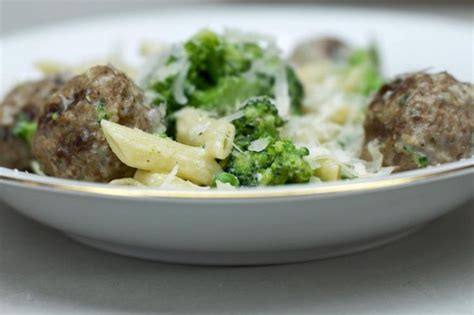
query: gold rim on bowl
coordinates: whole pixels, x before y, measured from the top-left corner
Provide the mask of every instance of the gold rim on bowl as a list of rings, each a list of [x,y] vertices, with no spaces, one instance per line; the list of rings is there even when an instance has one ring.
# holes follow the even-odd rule
[[[436,179],[451,175],[453,176],[468,171],[474,171],[474,159],[466,164],[462,164],[456,167],[446,169],[442,168],[437,169],[433,168],[431,172],[425,172],[420,174],[404,175],[400,174],[377,178],[373,178],[365,181],[352,181],[333,183],[328,183],[320,185],[303,184],[284,189],[280,187],[275,187],[267,189],[240,189],[228,191],[210,190],[197,191],[195,190],[161,190],[148,187],[120,186],[92,183],[81,183],[71,180],[54,179],[50,182],[39,181],[31,178],[22,178],[17,176],[11,175],[0,174],[0,183],[7,183],[35,188],[52,189],[56,191],[76,192],[90,194],[114,197],[136,197],[147,198],[154,197],[188,199],[228,199],[286,197],[295,197],[332,194],[337,193],[345,193],[376,190],[387,188],[395,188],[405,185],[418,183],[430,179]]]

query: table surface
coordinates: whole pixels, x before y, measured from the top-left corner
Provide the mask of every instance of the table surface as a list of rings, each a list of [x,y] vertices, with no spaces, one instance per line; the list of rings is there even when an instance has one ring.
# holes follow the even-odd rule
[[[375,313],[388,314],[473,314],[474,280],[473,254],[474,244],[472,224],[474,220],[474,199],[407,238],[381,248],[350,256],[306,263],[260,267],[204,267],[167,264],[144,261],[101,252],[76,243],[56,231],[25,218],[6,205],[0,205],[0,314],[36,313],[53,314],[86,313],[102,314],[107,313],[218,313],[241,314],[271,313],[296,314],[302,313],[365,314]]]
[[[341,258],[297,264],[263,267],[226,268],[189,266],[155,263],[108,254],[75,243],[58,232],[23,217],[7,206],[0,203],[0,314],[33,314],[190,313],[217,313],[240,314],[276,313],[289,314],[307,313],[356,314],[474,314],[474,235],[472,226],[474,221],[474,200],[436,221],[417,233],[397,242],[375,250]],[[3,10],[0,34],[60,17],[66,13],[50,12],[43,5],[26,12],[17,4],[22,1],[0,0],[11,13]],[[440,8],[426,7],[431,12],[461,18],[472,19],[472,8],[454,7],[448,11],[445,6]],[[73,15],[80,10],[71,10],[75,2],[54,2],[55,7],[61,5]],[[88,11],[94,5],[104,9],[104,2],[88,2]],[[127,2],[116,0],[109,4],[123,7]],[[75,7],[84,9],[76,2]]]

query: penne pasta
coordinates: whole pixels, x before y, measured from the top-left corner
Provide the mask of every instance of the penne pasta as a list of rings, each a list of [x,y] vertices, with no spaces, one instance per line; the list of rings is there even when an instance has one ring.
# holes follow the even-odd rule
[[[172,172],[168,174],[137,170],[135,174],[134,179],[144,185],[154,187],[168,188],[183,189],[202,189],[202,187],[196,185],[191,182],[178,177]]]
[[[106,139],[112,150],[123,163],[131,167],[144,170],[161,173],[168,173],[177,165],[178,169],[177,175],[182,178],[189,180],[199,185],[210,185],[213,177],[223,171],[218,163],[202,149],[179,143],[168,138],[164,138],[144,132],[138,129],[134,129],[105,120],[101,120],[101,125]]]
[[[340,165],[337,161],[330,158],[326,158],[318,161],[320,165],[320,167],[316,168],[314,172],[314,175],[324,181],[332,181],[340,179],[341,166]]]
[[[111,181],[109,184],[115,185],[128,186],[144,186],[142,183],[133,178],[119,178],[121,179],[116,179]]]
[[[178,142],[193,146],[203,146],[207,153],[214,158],[223,159],[227,158],[231,151],[235,133],[235,128],[233,124],[224,119],[216,119],[212,118],[204,111],[190,107],[186,107],[176,114],[176,138]]]

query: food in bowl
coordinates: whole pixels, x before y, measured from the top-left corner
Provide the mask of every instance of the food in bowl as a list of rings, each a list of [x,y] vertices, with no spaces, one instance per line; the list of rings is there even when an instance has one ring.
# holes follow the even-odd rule
[[[400,77],[386,84],[377,92],[370,104],[365,118],[365,138],[366,143],[374,140],[379,142],[385,165],[397,165],[397,171],[407,170],[459,160],[473,155],[474,110],[473,105],[474,88],[472,84],[459,82],[452,76],[445,72],[433,74],[421,73],[410,74]]]
[[[424,167],[471,157],[474,123],[471,113],[474,108],[472,84],[459,82],[449,74],[419,72],[386,81],[381,72],[377,49],[372,45],[365,48],[352,47],[336,38],[312,39],[295,47],[289,59],[285,59],[273,40],[265,36],[233,31],[218,33],[204,29],[183,43],[171,45],[158,53],[151,55],[136,80],[112,65],[96,65],[74,76],[54,67],[56,73],[40,81],[22,84],[5,97],[0,108],[2,166],[28,170],[32,161],[35,170],[48,176],[125,185],[141,185],[165,188],[202,189],[213,187],[221,189],[332,181],[384,175],[394,172]]]
[[[33,136],[36,130],[38,117],[48,98],[52,95],[69,79],[69,75],[55,74],[36,81],[29,81],[19,84],[8,93],[1,104],[0,111],[0,165],[8,168],[27,169],[30,165],[31,160],[33,159],[30,148]]]
[[[150,133],[158,122],[156,110],[144,105],[144,98],[143,91],[138,87],[123,73],[110,66],[94,66],[82,74],[76,76],[67,82],[55,93],[48,100],[44,105],[38,119],[36,132],[32,140],[32,152],[45,174],[58,177],[100,182],[107,182],[120,177],[133,175],[134,170],[120,161],[111,150],[104,136],[99,123],[103,119],[133,128],[139,128]]]

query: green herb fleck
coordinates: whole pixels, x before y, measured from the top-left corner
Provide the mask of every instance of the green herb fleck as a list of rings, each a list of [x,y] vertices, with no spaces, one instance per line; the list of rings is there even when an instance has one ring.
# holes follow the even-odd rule
[[[59,118],[59,114],[56,112],[55,112],[51,114],[51,118],[54,122],[55,121]]]
[[[423,153],[417,151],[412,147],[408,145],[404,145],[403,147],[403,151],[406,153],[411,155],[416,165],[421,168],[421,167],[425,167],[428,166],[429,162],[429,160],[427,156]]]
[[[424,167],[428,166],[429,162],[429,161],[426,155],[419,155],[415,157],[415,163],[420,167]]]
[[[109,114],[106,112],[105,103],[103,100],[101,100],[97,103],[96,107],[97,117],[97,122],[101,123],[101,120],[105,119],[105,120],[109,119]]]
[[[18,117],[16,124],[13,130],[12,131],[13,135],[17,136],[25,141],[30,145],[31,145],[32,139],[36,132],[37,128],[37,123],[33,121],[28,120],[28,118],[24,115],[22,115]]]
[[[156,132],[153,134],[162,138],[168,138],[168,134],[167,136],[166,131],[162,131],[160,132]]]

